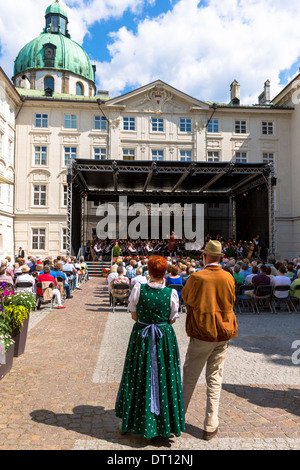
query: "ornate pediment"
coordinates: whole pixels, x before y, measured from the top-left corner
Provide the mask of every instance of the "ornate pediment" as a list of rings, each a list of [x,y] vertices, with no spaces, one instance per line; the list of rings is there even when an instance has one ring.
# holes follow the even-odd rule
[[[121,107],[127,111],[140,112],[146,112],[158,114],[182,112],[187,113],[191,111],[191,109],[207,109],[209,105],[193,98],[160,81],[158,81],[151,84],[119,97],[111,100],[105,104],[113,108]]]

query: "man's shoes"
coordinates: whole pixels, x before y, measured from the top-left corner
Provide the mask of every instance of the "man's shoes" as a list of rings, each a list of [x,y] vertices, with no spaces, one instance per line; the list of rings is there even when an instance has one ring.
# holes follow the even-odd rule
[[[204,440],[208,441],[210,440],[217,435],[218,431],[218,428],[217,428],[212,432],[204,431],[203,438]]]
[[[67,306],[60,305],[56,308],[61,309],[65,309],[66,307]]]
[[[69,299],[73,298],[73,295],[71,295],[65,298]]]

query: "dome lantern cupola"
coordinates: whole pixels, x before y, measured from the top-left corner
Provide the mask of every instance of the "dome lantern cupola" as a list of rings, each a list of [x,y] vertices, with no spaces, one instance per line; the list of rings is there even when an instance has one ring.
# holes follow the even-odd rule
[[[45,14],[46,24],[44,32],[47,32],[56,34],[60,33],[70,38],[68,31],[68,18],[66,10],[61,4],[58,0],[57,0],[47,8]]]

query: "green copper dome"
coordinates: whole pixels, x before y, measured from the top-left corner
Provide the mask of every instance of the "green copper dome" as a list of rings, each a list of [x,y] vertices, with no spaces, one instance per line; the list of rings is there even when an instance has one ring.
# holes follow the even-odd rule
[[[78,75],[90,81],[95,82],[94,69],[87,54],[81,46],[71,39],[67,29],[68,21],[66,10],[57,0],[47,8],[45,16],[46,20],[46,26],[43,32],[36,38],[31,41],[22,48],[17,57],[14,64],[14,76],[31,69],[49,69],[67,71]]]

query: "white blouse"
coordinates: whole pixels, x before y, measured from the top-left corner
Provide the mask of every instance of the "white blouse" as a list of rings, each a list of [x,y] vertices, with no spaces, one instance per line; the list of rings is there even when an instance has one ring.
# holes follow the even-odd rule
[[[177,318],[179,318],[179,312],[178,314],[179,306],[179,299],[177,291],[173,288],[172,291],[170,301],[171,312],[169,318],[169,320],[173,320]],[[136,312],[136,307],[139,300],[140,292],[140,284],[138,283],[139,284],[135,284],[131,292],[129,299],[129,311],[132,312]],[[158,289],[165,287],[165,284],[156,283],[152,283],[148,280],[148,284],[151,288]]]

